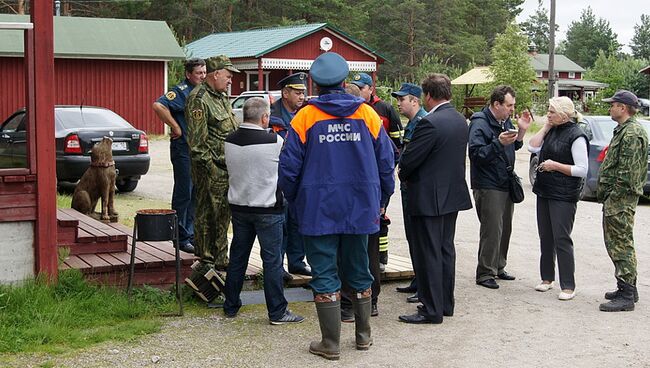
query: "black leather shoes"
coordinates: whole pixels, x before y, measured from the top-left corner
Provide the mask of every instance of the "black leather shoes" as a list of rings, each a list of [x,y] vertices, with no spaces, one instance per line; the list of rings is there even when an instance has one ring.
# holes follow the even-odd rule
[[[371,316],[374,317],[379,315],[378,308],[377,304],[372,304],[371,307]]]
[[[305,267],[293,269],[291,268],[290,267],[289,272],[292,274],[297,274],[307,276],[312,276],[311,268],[309,266],[305,266]]]
[[[418,313],[414,313],[416,314],[408,315],[403,315],[399,316],[399,321],[402,322],[412,324],[439,324],[443,322],[442,317],[434,319],[430,319]]]
[[[407,293],[411,294],[417,292],[417,288],[409,286],[403,287],[396,287],[396,291],[402,293]]]
[[[293,280],[293,276],[289,273],[288,272],[283,270],[283,275],[282,277],[284,282],[289,282]]]
[[[477,285],[485,287],[491,289],[498,289],[499,287],[499,286],[494,279],[487,279],[485,280],[476,282]]]
[[[497,275],[497,279],[498,278],[502,280],[506,280],[511,281],[516,279],[516,277],[510,274],[505,271]]]
[[[424,314],[426,312],[423,305],[419,305],[418,304],[417,309],[420,314]],[[450,313],[443,312],[443,316],[446,317],[452,317],[454,312]]]
[[[418,303],[420,301],[417,293],[414,294],[406,298],[406,301],[409,303]]]

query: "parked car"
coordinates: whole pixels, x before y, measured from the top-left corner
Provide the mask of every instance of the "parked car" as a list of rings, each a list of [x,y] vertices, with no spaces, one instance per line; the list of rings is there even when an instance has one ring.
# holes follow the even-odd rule
[[[650,116],[650,100],[648,99],[643,98],[639,98],[639,103],[640,107],[639,110],[642,115],[646,116]]]
[[[244,92],[233,100],[231,104],[233,112],[238,123],[243,123],[243,106],[246,101],[247,100],[253,97],[260,97],[266,99],[271,104],[281,98],[281,90],[275,90],[273,91],[248,91]]]
[[[613,131],[617,124],[608,116],[585,116],[583,121],[578,124],[584,131],[589,140],[588,171],[583,187],[581,195],[581,199],[595,199],[598,175],[600,166],[605,157],[609,144],[613,136]],[[537,172],[538,160],[537,154],[532,153],[530,157],[529,166],[529,179],[531,184],[534,184]],[[644,195],[650,194],[650,148],[649,146],[648,169],[648,177],[644,189]],[[639,119],[638,120],[650,136],[650,121]]]
[[[56,173],[58,182],[77,182],[90,165],[90,152],[94,144],[100,141],[106,136],[112,138],[113,157],[118,175],[115,185],[120,192],[129,192],[135,189],[141,176],[147,174],[150,164],[150,157],[148,153],[148,139],[146,133],[136,129],[118,114],[106,108],[86,106],[55,106]],[[0,168],[10,168],[27,167],[26,144],[26,111],[22,108],[13,114],[0,125]]]

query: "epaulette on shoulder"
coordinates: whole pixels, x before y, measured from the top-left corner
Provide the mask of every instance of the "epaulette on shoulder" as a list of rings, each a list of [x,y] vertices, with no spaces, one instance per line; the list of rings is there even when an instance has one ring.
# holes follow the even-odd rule
[[[201,98],[202,98],[206,91],[206,89],[204,88],[200,88],[197,93],[196,96],[196,97],[200,99]]]

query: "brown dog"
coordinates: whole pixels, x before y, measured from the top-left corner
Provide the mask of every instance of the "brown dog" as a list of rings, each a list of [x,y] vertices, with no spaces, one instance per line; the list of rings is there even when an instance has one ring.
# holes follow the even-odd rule
[[[71,207],[76,210],[84,214],[92,216],[98,201],[101,197],[102,206],[100,220],[110,220],[118,215],[114,209],[114,199],[116,175],[115,165],[112,155],[112,139],[104,137],[101,142],[96,143],[91,150],[91,163],[77,185],[73,195]]]

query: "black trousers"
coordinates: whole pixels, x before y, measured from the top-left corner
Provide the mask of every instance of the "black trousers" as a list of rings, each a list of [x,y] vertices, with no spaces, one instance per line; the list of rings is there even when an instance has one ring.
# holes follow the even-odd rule
[[[455,247],[454,242],[457,212],[441,216],[411,216],[411,237],[413,241],[414,262],[419,298],[424,307],[424,311],[420,312],[425,318],[441,320],[443,315],[450,316],[454,313],[455,261]]]
[[[574,277],[575,267],[573,245],[571,234],[574,222],[577,206],[577,202],[568,202],[542,198],[537,196],[537,221],[540,240],[540,248],[541,252],[540,261],[540,275],[542,280],[547,281],[555,281],[555,259],[557,259],[561,289],[575,290],[575,282]]]
[[[370,272],[374,279],[371,286],[372,292],[372,304],[376,305],[378,301],[378,297],[381,291],[380,280],[379,255],[379,232],[368,236],[368,250],[369,266]],[[343,282],[341,292],[341,308],[352,308],[352,303],[351,298],[354,291],[347,285]]]

